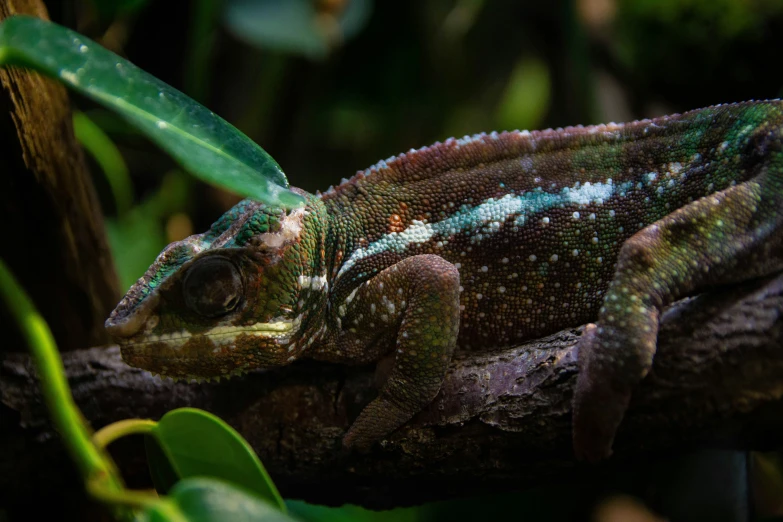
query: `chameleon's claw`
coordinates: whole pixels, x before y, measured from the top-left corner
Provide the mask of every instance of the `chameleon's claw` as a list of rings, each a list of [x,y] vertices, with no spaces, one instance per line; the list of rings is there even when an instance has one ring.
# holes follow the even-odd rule
[[[376,441],[365,439],[350,430],[343,438],[342,445],[344,450],[351,452],[356,452],[360,454],[367,454],[371,452],[373,446]]]

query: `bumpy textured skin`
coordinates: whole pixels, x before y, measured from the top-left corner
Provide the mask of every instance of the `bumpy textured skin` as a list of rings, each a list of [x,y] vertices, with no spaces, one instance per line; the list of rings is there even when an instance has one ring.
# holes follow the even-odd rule
[[[713,286],[747,279],[783,269],[780,234],[783,203],[783,102],[771,101],[722,105],[646,121],[530,132],[508,132],[453,139],[382,161],[325,193],[308,197],[307,207],[288,212],[245,201],[227,213],[207,232],[169,246],[112,313],[106,325],[119,340],[127,363],[181,379],[226,376],[257,367],[279,365],[307,357],[349,364],[367,364],[394,355],[393,368],[377,399],[366,407],[343,440],[347,446],[367,447],[407,421],[436,395],[454,350],[494,350],[594,320],[579,343],[580,375],[574,399],[574,445],[578,457],[594,460],[607,456],[634,386],[649,370],[655,350],[660,309],[674,300]],[[240,304],[217,318],[201,317],[182,300],[182,284],[190,268],[207,256],[220,256],[232,262],[243,285]]]

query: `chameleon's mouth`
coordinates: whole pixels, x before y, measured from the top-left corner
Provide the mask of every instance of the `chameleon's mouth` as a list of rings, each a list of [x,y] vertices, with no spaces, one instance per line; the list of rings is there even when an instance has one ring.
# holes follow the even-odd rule
[[[218,346],[234,342],[237,337],[243,334],[260,338],[283,339],[289,335],[296,328],[295,321],[285,320],[266,323],[257,323],[247,326],[218,326],[202,332],[192,333],[186,329],[160,334],[139,334],[130,338],[118,339],[118,343],[124,347],[142,347],[146,345],[163,343],[174,349],[181,347],[194,337],[204,337],[209,339]]]
[[[181,330],[160,334],[140,334],[130,338],[118,339],[123,360],[129,365],[147,370],[153,373],[176,378],[193,379],[229,376],[243,372],[250,368],[280,366],[290,362],[291,337],[296,330],[299,320],[281,320],[267,323],[258,323],[248,326],[220,326],[198,333]]]

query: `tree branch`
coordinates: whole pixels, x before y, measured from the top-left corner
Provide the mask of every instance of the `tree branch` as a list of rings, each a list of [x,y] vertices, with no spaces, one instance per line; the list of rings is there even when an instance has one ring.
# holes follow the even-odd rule
[[[499,353],[464,356],[454,362],[440,393],[431,406],[367,455],[345,454],[341,448],[341,437],[363,406],[373,397],[373,369],[302,363],[217,384],[175,383],[123,365],[116,347],[92,349],[63,354],[77,403],[96,428],[120,419],[139,416],[156,418],[171,408],[187,405],[208,409],[226,419],[250,441],[285,495],[330,504],[356,502],[375,507],[416,503],[464,494],[561,482],[597,472],[595,467],[574,463],[570,442],[570,401],[577,370],[575,349],[576,331],[570,330]],[[654,369],[636,393],[615,444],[616,455],[599,469],[614,470],[661,452],[668,454],[691,447],[766,448],[783,443],[783,345],[783,275],[680,302],[664,313]],[[18,454],[0,456],[0,468],[11,469],[45,458],[52,466],[51,434],[26,357],[9,354],[0,365],[0,400],[18,414],[26,439],[37,441]],[[117,454],[131,484],[144,474],[141,456],[127,457],[140,449],[126,447]],[[0,491],[15,478],[13,473],[0,474]]]

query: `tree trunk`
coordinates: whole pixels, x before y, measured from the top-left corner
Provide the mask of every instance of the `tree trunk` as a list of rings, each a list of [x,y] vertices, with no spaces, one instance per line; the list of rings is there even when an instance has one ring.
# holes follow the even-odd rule
[[[3,165],[0,177],[0,220],[3,224],[3,240],[0,244],[0,256],[9,266],[47,321],[61,350],[67,351],[105,343],[109,340],[103,328],[103,322],[119,298],[118,284],[95,191],[79,145],[74,137],[69,100],[64,87],[57,82],[35,73],[17,68],[0,68],[0,138],[3,144]],[[0,20],[14,14],[28,14],[48,19],[45,7],[40,0],[0,0]],[[0,310],[0,317],[5,339],[0,345],[0,351],[26,351],[8,315]]]

